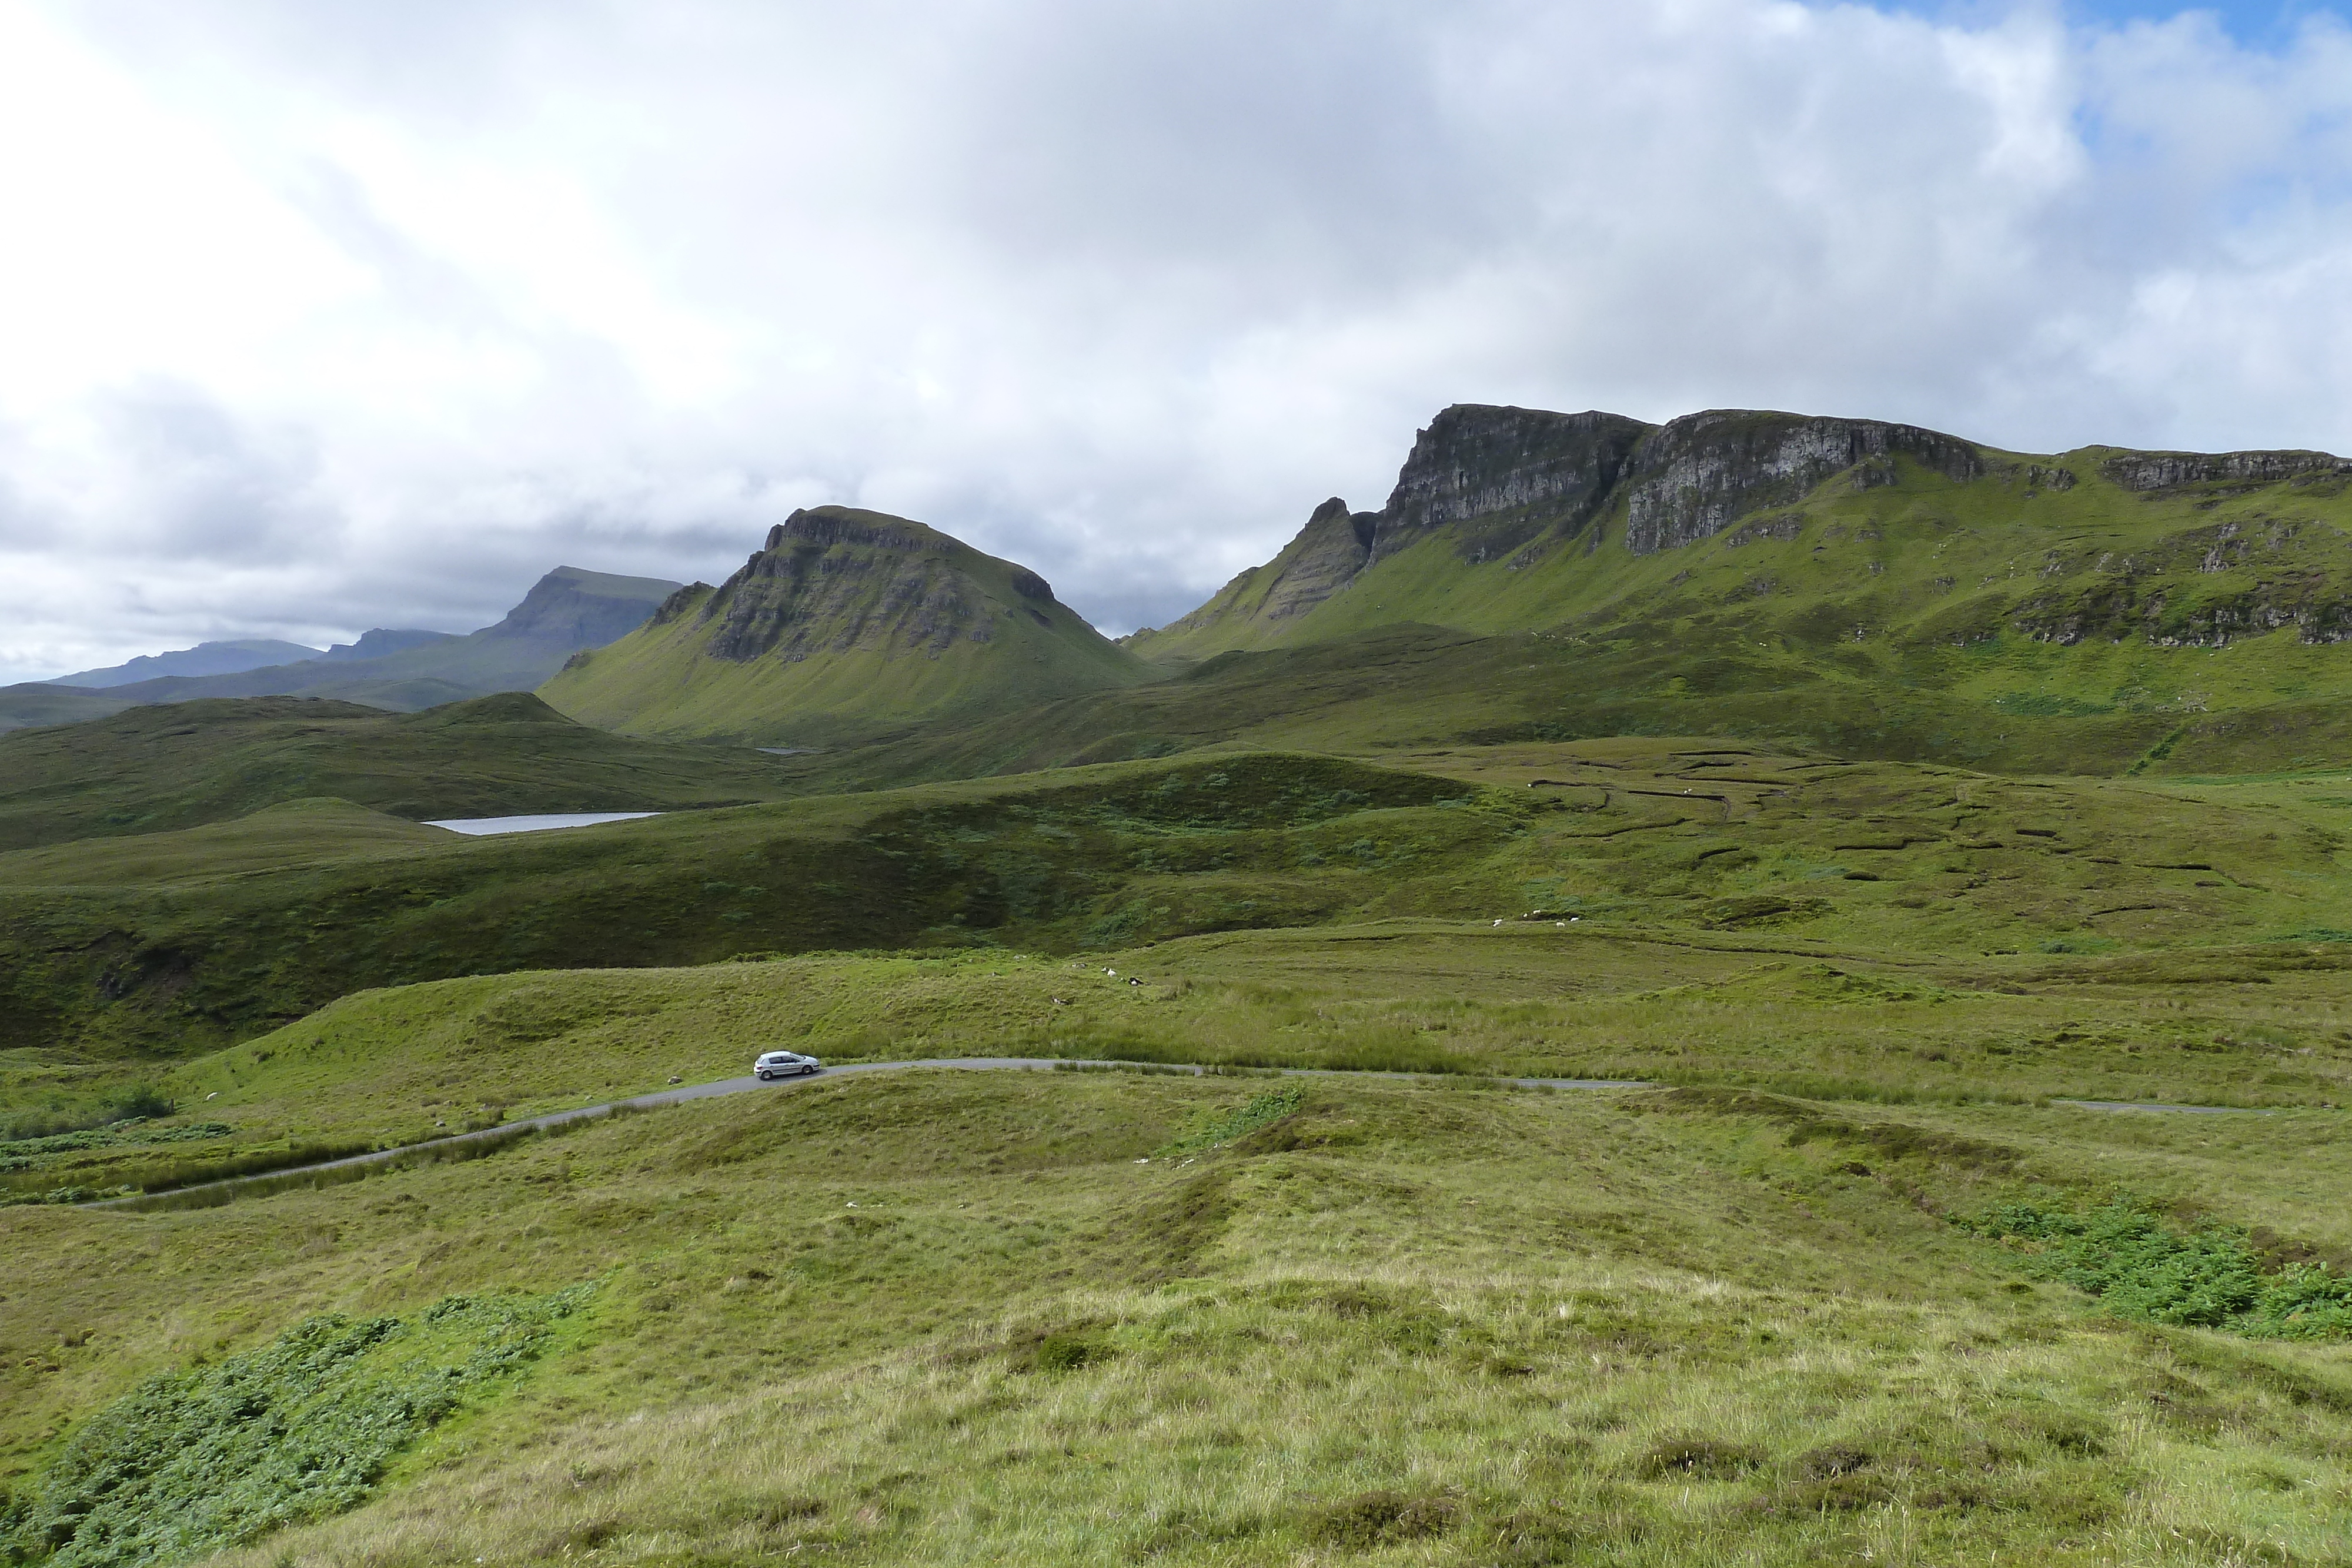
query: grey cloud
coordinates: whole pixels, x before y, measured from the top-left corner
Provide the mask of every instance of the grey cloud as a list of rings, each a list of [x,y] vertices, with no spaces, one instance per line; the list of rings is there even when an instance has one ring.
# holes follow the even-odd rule
[[[97,0],[58,11],[156,95],[206,124],[372,283],[253,362],[86,396],[129,478],[90,481],[65,443],[0,449],[31,517],[65,505],[72,536],[45,557],[60,574],[149,570],[98,559],[106,539],[152,540],[154,559],[217,564],[153,587],[138,634],[218,593],[212,613],[464,629],[557,561],[682,578],[723,572],[789,507],[833,499],[908,512],[1034,566],[1108,630],[1166,621],[1276,547],[1328,494],[1378,505],[1419,423],[1454,400],[1609,408],[1652,419],[1729,403],[1902,418],[2011,445],[2352,444],[2352,398],[2332,369],[2352,340],[2351,41],[2323,21],[2272,54],[2248,53],[2198,22],[2066,33],[2045,9],[1971,11],[1958,26],[1857,7],[1695,0],[1663,7],[1475,0],[1460,5],[809,5],[298,4],[293,0]],[[503,198],[553,214],[546,235],[504,229]]]
[[[216,402],[193,387],[156,381],[115,392],[100,400],[93,411],[110,468],[120,478],[114,540],[148,559],[167,562],[196,559],[229,565],[328,557],[340,553],[342,519],[316,492],[316,460],[308,432],[283,430],[267,434],[244,426]]]

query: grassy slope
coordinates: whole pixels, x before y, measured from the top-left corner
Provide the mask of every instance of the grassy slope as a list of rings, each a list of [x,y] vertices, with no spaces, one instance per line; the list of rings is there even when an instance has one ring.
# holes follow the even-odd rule
[[[2352,946],[2352,890],[2337,862],[2352,780],[2022,782],[1885,764],[1848,766],[1624,741],[1452,750],[1412,757],[1413,773],[1312,759],[1233,755],[690,814],[556,836],[408,841],[395,824],[346,810],[124,841],[87,862],[49,852],[0,858],[0,896],[17,1040],[5,1105],[34,1108],[112,1092],[142,1056],[183,1057],[257,1033],[354,990],[447,977],[569,967],[693,963],[745,954],[911,946],[1027,973],[1017,1007],[985,986],[941,1004],[970,1012],[971,1047],[1245,1060],[1270,1030],[1318,1061],[1444,1065],[1451,1035],[1424,1030],[1416,1002],[1255,1016],[1177,1006],[1138,1031],[1051,1003],[1051,976],[1014,956],[1118,952],[1243,929],[1375,925],[1373,947],[1426,929],[1447,942],[1526,941],[1550,964],[1591,964],[1602,939],[1628,944],[1609,967],[1628,992],[1751,977],[1654,1011],[1560,1010],[1573,976],[1463,975],[1458,994],[1539,1003],[1527,1028],[1582,1044],[1476,1055],[1542,1071],[1659,1073],[1675,1031],[1838,995],[1807,967],[1832,958],[1899,986],[1970,993],[1970,1002],[1821,1015],[1903,1023],[1819,1034],[1819,1051],[1750,1051],[1721,1030],[1706,1036],[1707,1079],[1841,1092],[1965,1094],[1993,1080],[2029,1092],[2137,1093],[2142,1055],[2203,1050],[2224,1034],[2200,1093],[2311,1103],[2342,1092],[2280,1053],[2336,1047],[2203,998],[2324,991]],[[2198,1003],[2108,1030],[2064,1009],[1986,1011],[1981,995],[2014,986]],[[957,1030],[906,1021],[870,999],[863,1013],[881,1033],[856,1051],[953,1050]],[[667,1026],[626,1025],[644,1059],[586,1087],[633,1086],[676,1071]],[[690,1013],[691,1069],[735,1061],[759,1032]],[[381,1035],[408,1052],[440,1028],[412,1019]],[[311,857],[263,877],[224,873],[271,854]],[[1209,1016],[1243,1018],[1228,1038]]]
[[[2163,651],[2157,662],[2204,702],[2230,677],[2244,706],[2172,710],[2056,696],[2040,689],[2069,674],[2074,653],[2010,634],[1935,656],[1921,673],[1881,670],[1867,649],[1727,656],[1679,624],[1617,627],[1606,634],[1535,633],[1482,636],[1426,626],[1394,626],[1343,641],[1216,656],[1173,678],[1144,686],[1075,697],[982,725],[943,726],[899,739],[793,760],[805,788],[867,788],[908,779],[968,777],[1233,745],[1312,748],[1373,757],[1449,743],[1616,736],[1697,737],[1812,748],[1851,758],[1935,762],[2000,773],[2191,775],[2336,768],[2352,758],[2352,706],[2273,671],[2280,666],[2326,674],[2341,651],[2299,648],[2287,630],[2212,650]],[[1990,699],[1957,695],[1972,683]]]
[[[16,1208],[0,1220],[23,1274],[0,1363],[5,1484],[30,1490],[64,1427],[149,1373],[257,1345],[313,1312],[415,1314],[448,1294],[594,1287],[582,1325],[510,1395],[479,1399],[394,1469],[381,1500],[228,1559],[386,1565],[584,1554],[608,1562],[729,1561],[828,1548],[883,1563],[1276,1563],[1353,1556],[1399,1563],[2326,1562],[2352,1519],[2336,1458],[2352,1439],[2352,1386],[2340,1351],[2121,1322],[1941,1218],[2029,1191],[2095,1193],[2123,1178],[2158,1201],[2344,1249],[2343,1154],[2333,1117],[2155,1124],[2073,1112],[1977,1108],[1958,1137],[1929,1138],[1954,1113],[1868,1112],[1793,1144],[1785,1110],[1665,1095],[1480,1095],[1368,1082],[1316,1084],[1293,1116],[1221,1151],[1139,1161],[1237,1109],[1262,1083],[1100,1075],[858,1081],[629,1117],[486,1160],[207,1211],[149,1216]],[[2246,1176],[2280,1167],[2312,1178],[2281,1189]]]
[[[254,1033],[360,988],[530,967],[704,962],[748,952],[1021,941],[1068,947],[1146,920],[1198,928],[1322,918],[1370,898],[1400,866],[1433,861],[1502,831],[1486,816],[1429,803],[1471,792],[1453,781],[1308,758],[1235,758],[1206,770],[1130,766],[1065,776],[688,813],[577,831],[473,840],[444,834],[394,861],[331,831],[269,877],[219,877],[202,856],[230,852],[233,831],[190,848],[159,834],[87,872],[52,856],[24,862],[0,894],[5,1043],[87,1060],[132,1051],[176,1055]],[[1118,900],[1155,852],[1174,855],[1159,875],[1202,873],[1167,915],[1119,912]],[[1237,855],[1252,867],[1317,856],[1320,866],[1251,889],[1243,867],[1213,863]],[[1393,837],[1391,850],[1370,866],[1327,856],[1370,828]]]
[[[1265,564],[1239,572],[1204,603],[1166,628],[1146,628],[1121,640],[1123,644],[1144,658],[1176,667],[1225,652],[1265,649],[1295,640],[1292,622],[1269,617],[1268,611],[1276,588],[1307,552],[1310,533],[1303,529]]]
[[[222,700],[131,710],[86,724],[13,735],[0,740],[0,849],[125,834],[148,834],[229,821],[272,804],[310,797],[334,797],[414,820],[558,810],[679,809],[770,798],[785,793],[769,759],[620,738],[565,720],[528,695],[512,693],[413,715],[391,716],[348,705],[294,698]]]
[[[0,1180],[9,1192],[159,1185],[290,1145],[394,1144],[643,1092],[676,1076],[695,1082],[740,1074],[757,1051],[785,1045],[838,1061],[1000,1054],[1653,1081],[1903,1104],[1970,1106],[2079,1098],[2322,1110],[2352,1103],[2352,1016],[2342,1001],[2343,955],[2256,947],[2127,962],[2074,955],[1930,963],[1864,951],[1803,951],[1770,935],[1629,936],[1552,925],[1392,920],[1307,931],[1228,933],[1072,960],[994,953],[809,957],[679,969],[528,972],[360,992],[257,1040],[173,1067],[157,1081],[194,1117],[232,1131],[168,1150],[134,1143],[48,1155]]]
[[[573,662],[539,689],[548,703],[584,722],[640,735],[805,744],[829,744],[845,736],[887,732],[954,715],[1016,709],[1080,691],[1130,684],[1148,677],[1148,669],[1057,601],[1024,597],[1013,585],[1022,568],[979,552],[943,534],[898,519],[877,519],[898,529],[919,529],[926,540],[925,569],[954,577],[975,592],[991,635],[985,642],[960,635],[943,651],[874,645],[870,638],[794,660],[769,654],[744,663],[716,659],[706,653],[714,628],[699,617],[704,600]],[[871,552],[898,567],[897,552]]]

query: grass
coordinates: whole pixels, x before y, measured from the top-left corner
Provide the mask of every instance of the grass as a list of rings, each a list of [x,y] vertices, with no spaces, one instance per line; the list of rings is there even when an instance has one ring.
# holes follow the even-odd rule
[[[403,1450],[356,1510],[273,1534],[226,1563],[517,1561],[596,1550],[603,1562],[718,1561],[825,1547],[886,1562],[1270,1562],[1369,1551],[1383,1561],[1795,1563],[1847,1557],[2073,1562],[2325,1561],[2352,1517],[2335,1456],[2352,1437],[2342,1350],[2116,1320],[2013,1251],[1944,1218],[2041,1195],[2087,1198],[2120,1135],[2185,1155],[2213,1131],[2020,1108],[1969,1112],[2017,1162],[2000,1170],[1908,1110],[1845,1113],[1857,1135],[1789,1140],[1787,1113],[1657,1095],[1453,1094],[1435,1088],[1316,1081],[1292,1113],[1184,1160],[1152,1154],[1263,1096],[1249,1082],[1084,1073],[869,1079],[649,1113],[483,1160],[187,1214],[8,1210],[0,1225],[38,1290],[14,1308],[5,1376],[9,1484],[35,1510],[78,1410],[103,1410],[162,1371],[259,1352],[320,1313],[414,1317],[449,1294],[546,1294],[585,1277],[600,1283],[551,1353]],[[2340,1192],[2343,1156],[2330,1123],[2276,1117],[2245,1124],[2242,1166],[2293,1158]],[[2342,1246],[2342,1206],[2257,1200],[2231,1213]],[[2233,1204],[2184,1160],[2170,1200]]]
[[[281,808],[233,824],[0,859],[0,1046],[16,1047],[26,1092],[70,1094],[71,1062],[196,1054],[371,988],[530,968],[656,965],[840,949],[1110,953],[1233,931],[1406,920],[1475,921],[1754,956],[1740,999],[1766,1005],[1813,983],[1762,967],[1837,956],[1930,990],[2180,986],[2175,1002],[2327,971],[2352,951],[2326,935],[2352,929],[2352,898],[2335,860],[2352,787],[2340,773],[2221,784],[2134,780],[2017,780],[1917,765],[1848,764],[1720,742],[1622,740],[1402,752],[1388,769],[1328,758],[1231,753],[687,813],[576,833],[462,841],[331,803]],[[1420,1051],[1436,1032],[1383,1019],[1358,1044]],[[1732,959],[1715,957],[1687,977],[1727,981]],[[1679,963],[1660,970],[1647,991],[1683,983]]]
[[[1217,928],[1319,917],[1358,900],[1384,876],[1505,831],[1490,815],[1437,805],[1473,792],[1454,781],[1320,758],[1240,758],[1197,769],[1106,768],[1073,776],[691,813],[578,832],[471,840],[407,829],[331,804],[178,835],[151,834],[85,858],[36,852],[0,867],[0,1049],[73,1048],[87,1060],[136,1053],[182,1055],[267,1029],[362,988],[536,967],[698,962],[764,952],[921,946],[982,947],[1013,941],[1065,949],[1147,925]],[[1140,873],[1169,881],[1193,874],[1181,915],[1121,911],[1103,898]],[[1253,889],[1253,876],[1311,856],[1322,869]],[[235,873],[281,857],[265,876]],[[1230,827],[1206,820],[1214,810],[1236,814]]]
[[[676,810],[778,798],[787,792],[766,758],[625,739],[572,724],[527,694],[512,693],[406,714],[306,698],[212,699],[138,708],[72,726],[19,730],[0,737],[0,851],[233,823],[268,807],[310,799],[331,798],[407,821],[564,810]]]

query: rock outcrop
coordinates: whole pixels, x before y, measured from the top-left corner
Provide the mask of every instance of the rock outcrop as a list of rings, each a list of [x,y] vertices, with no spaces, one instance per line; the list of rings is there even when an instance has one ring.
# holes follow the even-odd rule
[[[714,625],[705,650],[711,658],[743,664],[772,653],[788,661],[864,647],[887,652],[921,652],[936,658],[961,638],[985,643],[994,635],[985,595],[940,544],[941,537],[919,524],[845,507],[796,510],[702,606],[700,620]],[[1040,588],[1044,580],[1024,573]]]
[[[2101,466],[2105,476],[2123,488],[2148,493],[2194,484],[2226,483],[2270,484],[2284,479],[2352,475],[2352,461],[2322,452],[2294,450],[2271,450],[2210,454],[2164,452],[2131,452],[2110,458]]]
[[[1654,427],[1627,417],[1598,412],[1565,414],[1511,407],[1454,404],[1419,433],[1385,507],[1375,517],[1369,543],[1372,560],[1394,554],[1439,527],[1486,523],[1465,533],[1459,546],[1465,559],[1492,559],[1546,532],[1573,535],[1589,524],[1608,503],[1628,463]]]
[[[1877,422],[1737,411],[1713,411],[1676,418],[1643,441],[1625,485],[1625,545],[1639,556],[1713,537],[1753,511],[1796,502],[1827,478],[1852,468],[1861,486],[1893,482],[1898,455],[1958,483],[1982,476],[1987,460],[1972,444],[1918,427]]]

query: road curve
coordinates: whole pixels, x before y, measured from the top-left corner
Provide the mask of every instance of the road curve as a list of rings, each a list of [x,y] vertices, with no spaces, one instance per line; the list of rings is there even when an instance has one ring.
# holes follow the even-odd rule
[[[1216,1070],[1200,1065],[1073,1059],[971,1057],[843,1064],[793,1078],[767,1081],[750,1075],[668,1089],[619,1101],[572,1109],[370,1153],[152,1193],[142,1193],[76,1205],[89,1209],[125,1207],[218,1193],[228,1202],[242,1188],[308,1174],[389,1164],[423,1153],[454,1149],[476,1143],[512,1139],[520,1134],[611,1114],[616,1111],[646,1109],[762,1090],[783,1089],[858,1074],[928,1068],[980,1071],[1049,1071],[1082,1068],[1141,1068],[1158,1071],[1203,1075]],[[1646,1081],[1581,1079],[1510,1078],[1480,1081],[1506,1086],[1580,1090],[1652,1087]],[[1390,1071],[1283,1068],[1247,1071],[1286,1076],[1323,1076],[1444,1082],[1441,1075]]]

